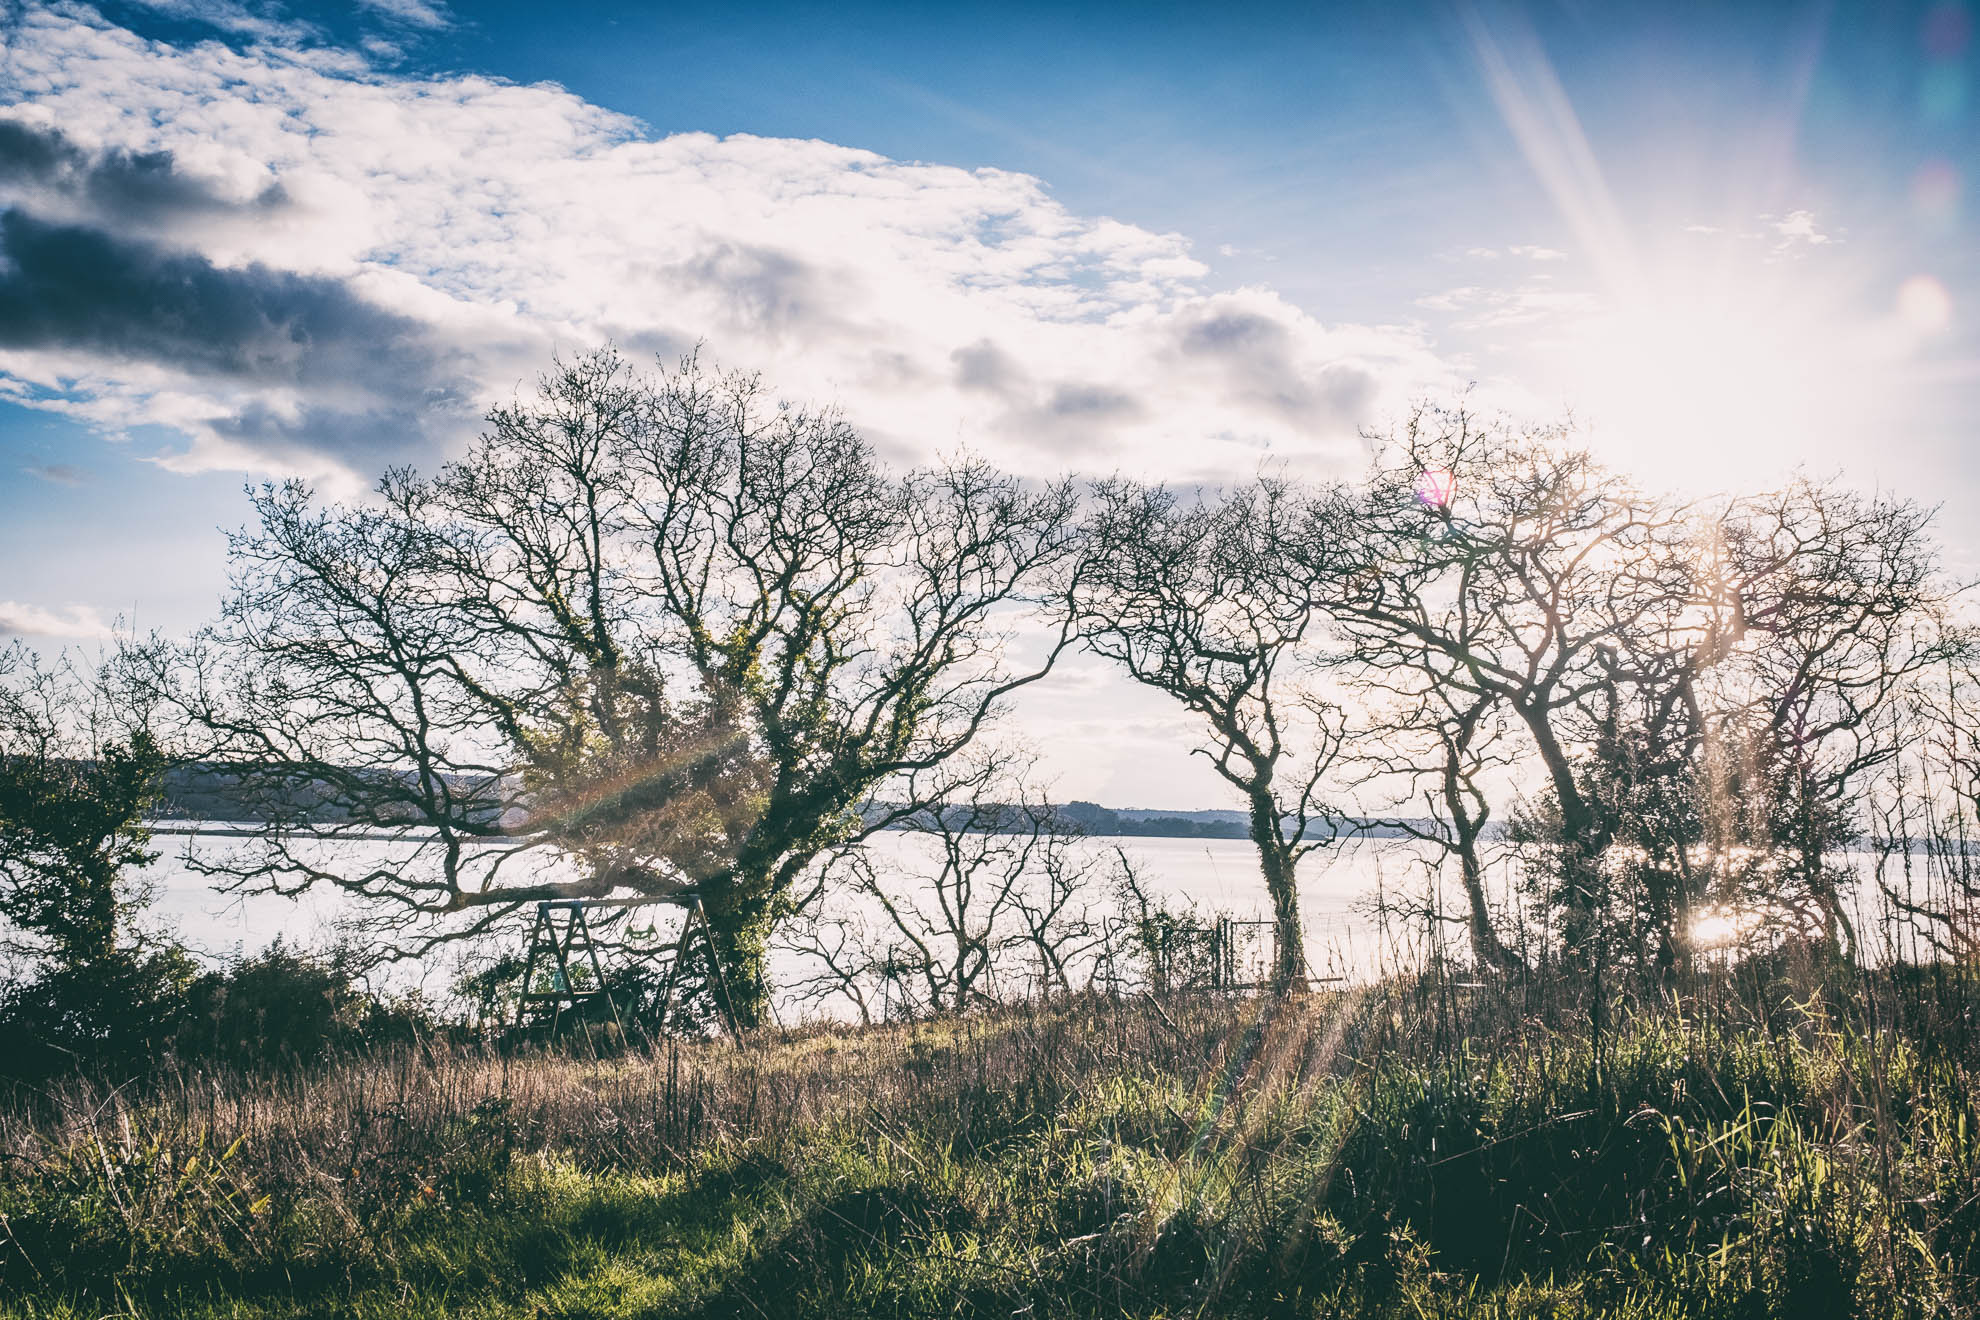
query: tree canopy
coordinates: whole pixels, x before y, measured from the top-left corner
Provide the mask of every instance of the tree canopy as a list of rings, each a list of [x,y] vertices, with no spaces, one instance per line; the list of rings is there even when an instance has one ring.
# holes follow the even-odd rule
[[[257,849],[226,864],[229,882],[289,890],[321,881],[374,901],[412,933],[458,913],[448,932],[485,928],[531,899],[700,894],[752,1014],[761,1010],[763,939],[783,900],[818,853],[868,828],[858,808],[887,780],[940,765],[970,743],[1017,689],[1045,674],[1071,635],[1064,629],[1025,659],[1010,637],[1016,616],[1062,589],[1075,555],[1077,494],[1070,483],[1027,483],[969,458],[894,475],[843,417],[770,400],[757,377],[711,371],[694,359],[652,376],[608,350],[557,364],[530,397],[496,410],[480,443],[430,477],[395,470],[368,501],[328,504],[298,482],[255,492],[256,524],[233,539],[234,595],[176,680],[185,712],[218,757],[250,767],[271,803],[310,802],[311,823],[275,817]],[[325,860],[324,839],[382,832],[416,849],[414,864],[353,871]]]

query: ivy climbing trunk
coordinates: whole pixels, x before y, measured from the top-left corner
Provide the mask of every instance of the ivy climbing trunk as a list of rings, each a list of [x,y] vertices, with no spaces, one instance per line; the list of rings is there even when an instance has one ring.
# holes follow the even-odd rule
[[[1288,992],[1305,988],[1306,968],[1303,932],[1298,905],[1295,843],[1286,841],[1276,798],[1267,781],[1250,791],[1249,831],[1260,856],[1261,871],[1274,912],[1274,956],[1271,985],[1275,992]]]

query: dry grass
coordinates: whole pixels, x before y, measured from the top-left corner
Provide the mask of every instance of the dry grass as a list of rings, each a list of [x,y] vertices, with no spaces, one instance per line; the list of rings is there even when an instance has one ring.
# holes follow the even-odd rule
[[[1675,1315],[1955,1314],[1974,1301],[1980,1135],[1971,1059],[1954,1032],[1965,985],[1899,985],[1839,999],[1722,985],[1696,999],[1624,1009],[1607,1039],[1588,1040],[1582,1005],[1529,988],[1476,990],[1429,978],[1282,1002],[1204,997],[1159,1004],[1094,1000],[905,1026],[761,1038],[741,1047],[690,1042],[616,1055],[407,1048],[271,1080],[173,1073],[141,1093],[62,1088],[0,1115],[0,1279],[15,1293],[14,1314],[649,1316],[1364,1314]]]

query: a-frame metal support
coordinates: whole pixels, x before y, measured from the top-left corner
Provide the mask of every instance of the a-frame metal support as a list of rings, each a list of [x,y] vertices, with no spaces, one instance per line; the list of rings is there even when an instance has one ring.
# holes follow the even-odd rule
[[[693,951],[699,950],[731,1035],[740,1042],[742,1034],[710,925],[698,894],[684,893],[678,900],[684,911],[683,922],[664,984],[660,1003],[658,1021],[664,1025],[672,1004],[683,965]]]
[[[623,1031],[619,1010],[607,987],[597,945],[585,914],[588,909],[630,907],[657,901],[674,904],[683,910],[683,920],[664,981],[657,1021],[665,1026],[688,958],[699,956],[729,1032],[739,1041],[742,1034],[722,964],[706,914],[698,894],[688,890],[661,900],[568,900],[539,902],[529,941],[514,1024],[518,1028],[546,1024],[554,1036],[566,1012],[603,1000],[614,1022]],[[572,966],[590,969],[590,986],[581,988],[573,982]],[[550,977],[549,987],[539,990],[536,986],[539,968]]]
[[[532,930],[517,1005],[515,1027],[548,1024],[550,1034],[555,1035],[565,1013],[602,1000],[610,1012],[613,1023],[623,1029],[616,1005],[609,991],[590,927],[585,916],[588,900],[539,901]],[[588,962],[590,986],[580,988],[571,974],[575,963],[582,967]],[[550,986],[542,991],[535,988],[539,964],[549,974]]]

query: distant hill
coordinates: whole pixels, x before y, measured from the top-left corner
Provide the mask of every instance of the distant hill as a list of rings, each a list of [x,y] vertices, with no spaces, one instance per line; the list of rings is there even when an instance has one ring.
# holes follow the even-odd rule
[[[312,780],[299,769],[288,777],[259,768],[252,778],[237,766],[212,763],[194,763],[173,767],[165,773],[154,819],[187,822],[259,823],[274,819],[332,823],[348,819],[348,813],[332,800],[326,784]],[[445,777],[458,798],[466,799],[492,782],[486,777],[455,776]],[[387,772],[366,772],[365,783],[391,783]],[[486,817],[492,819],[496,812],[492,803]]]
[[[1088,834],[1126,836],[1223,838],[1238,839],[1249,838],[1249,813],[1226,809],[1191,810],[1187,811],[1133,808],[1109,808],[1085,801],[1073,801],[1055,808],[1061,816],[1076,823]],[[1373,825],[1350,818],[1351,832],[1368,837],[1401,837],[1404,832],[1392,826]]]
[[[196,764],[177,767],[167,773],[155,820],[182,823],[205,822],[251,824],[277,819],[336,823],[348,817],[319,789],[300,776],[272,795],[265,783],[252,784],[238,768],[217,764]],[[1058,817],[1087,835],[1100,836],[1242,839],[1248,838],[1248,814],[1230,809],[1178,810],[1109,807],[1077,800],[1052,807]],[[1393,827],[1363,825],[1352,832],[1372,837],[1397,837],[1403,832]],[[454,787],[463,797],[486,783],[460,778]],[[1015,822],[1018,808],[1003,808]]]

